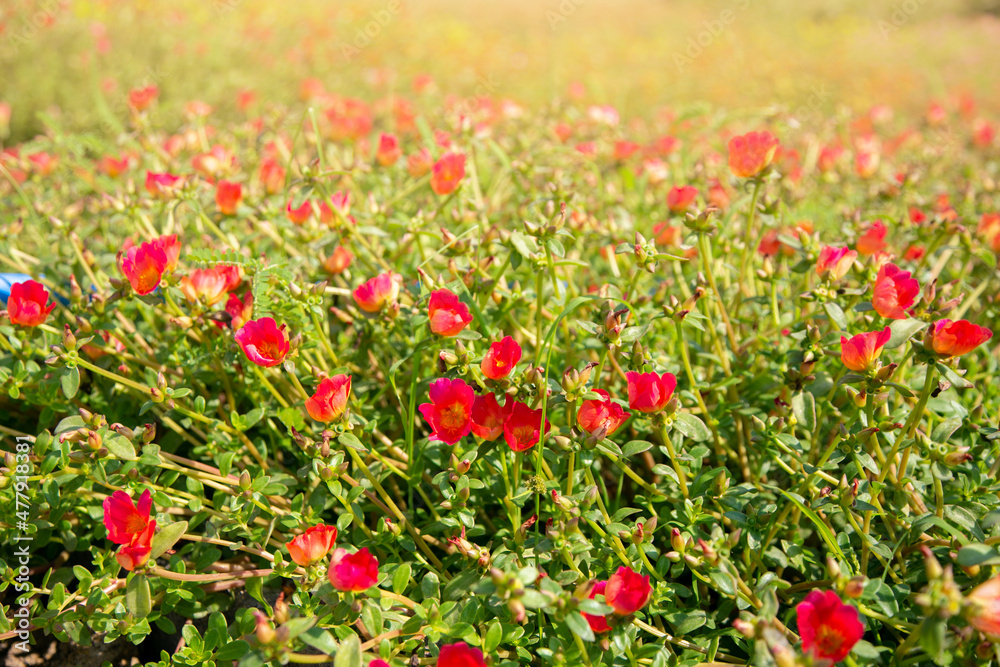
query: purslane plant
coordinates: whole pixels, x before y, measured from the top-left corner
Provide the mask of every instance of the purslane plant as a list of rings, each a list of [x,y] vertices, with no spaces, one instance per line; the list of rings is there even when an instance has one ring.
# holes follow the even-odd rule
[[[889,134],[837,127],[855,140],[853,170],[837,135],[817,136],[780,123],[747,133],[727,125],[728,143],[707,129],[715,117],[623,127],[614,108],[561,106],[520,116],[498,101],[456,117],[431,100],[369,103],[324,92],[321,106],[209,129],[200,112],[169,133],[149,117],[159,97],[154,86],[130,94],[133,131],[100,155],[66,150],[58,130],[0,158],[0,207],[7,220],[0,259],[13,276],[0,325],[3,542],[29,551],[4,558],[2,638],[15,641],[42,633],[82,644],[181,633],[184,641],[158,664],[287,663],[484,665],[849,664],[968,664],[996,658],[1000,613],[997,487],[996,299],[997,199],[984,182],[996,178],[995,150],[889,148]],[[959,187],[941,175],[920,179],[932,164],[976,177]]]

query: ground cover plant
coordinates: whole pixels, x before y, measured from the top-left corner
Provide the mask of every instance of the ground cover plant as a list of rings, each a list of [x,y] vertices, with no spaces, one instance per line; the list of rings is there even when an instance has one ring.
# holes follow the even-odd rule
[[[732,114],[699,106],[630,118],[577,85],[542,107],[498,95],[454,96],[429,76],[387,95],[378,78],[348,94],[312,77],[294,81],[299,103],[272,103],[244,90],[224,113],[196,97],[169,101],[184,113],[162,113],[165,93],[155,82],[119,92],[121,132],[69,131],[56,114],[41,114],[42,133],[2,145],[0,157],[0,472],[0,574],[0,636],[12,655],[50,637],[67,646],[137,646],[131,657],[149,665],[628,665],[981,665],[1000,660],[1000,539],[997,356],[1000,150],[989,105],[968,94],[930,101],[919,114],[877,105],[859,111]],[[0,137],[13,108],[0,103]]]

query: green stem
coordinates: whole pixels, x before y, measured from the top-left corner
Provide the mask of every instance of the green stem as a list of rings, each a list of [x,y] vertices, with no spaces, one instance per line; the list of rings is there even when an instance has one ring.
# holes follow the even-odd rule
[[[665,446],[673,468],[678,476],[678,480],[681,492],[686,500],[689,496],[689,492],[685,474],[683,469],[680,465],[678,458],[668,433],[666,426],[661,426],[661,437]]]

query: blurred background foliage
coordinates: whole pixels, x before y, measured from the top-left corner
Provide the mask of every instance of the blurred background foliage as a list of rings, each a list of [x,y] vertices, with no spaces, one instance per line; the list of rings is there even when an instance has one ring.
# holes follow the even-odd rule
[[[467,96],[488,85],[490,94],[534,105],[564,94],[571,82],[581,82],[592,100],[617,105],[625,116],[650,116],[659,108],[706,103],[731,109],[794,108],[807,105],[825,113],[841,105],[857,109],[880,103],[911,110],[924,109],[928,99],[971,92],[984,107],[996,108],[996,44],[1000,43],[1000,0],[539,0],[402,0],[277,2],[262,0],[4,0],[0,5],[0,98],[13,106],[12,140],[28,139],[43,128],[37,112],[45,111],[67,129],[108,128],[107,114],[124,116],[124,95],[132,87],[154,82],[162,89],[160,114],[180,114],[184,102],[201,98],[223,113],[234,111],[236,92],[252,88],[264,104],[293,102],[303,79],[317,76],[332,93],[370,97],[398,91],[409,95],[414,75],[429,73],[444,91]]]

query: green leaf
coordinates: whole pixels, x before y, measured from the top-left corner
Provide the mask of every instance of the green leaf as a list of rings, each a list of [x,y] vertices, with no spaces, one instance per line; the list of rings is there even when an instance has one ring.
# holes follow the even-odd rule
[[[299,635],[299,639],[311,646],[331,656],[337,653],[339,646],[333,635],[328,631],[320,627],[313,627]]]
[[[367,452],[367,450],[363,443],[355,436],[351,433],[343,433],[338,438],[339,443],[347,447],[362,452]]]
[[[333,663],[335,667],[362,667],[362,662],[361,647],[359,638],[353,634],[342,642]]]
[[[823,306],[826,313],[831,322],[836,326],[839,331],[846,332],[848,331],[848,324],[844,313],[841,307],[834,302],[827,302],[823,304]]]
[[[80,384],[80,375],[79,370],[76,366],[66,367],[64,372],[60,377],[60,383],[64,396],[68,399],[72,399],[78,392]]]
[[[979,543],[974,543],[962,547],[958,552],[956,562],[962,567],[970,567],[978,565],[996,565],[1000,564],[1000,552],[991,546]]]
[[[842,562],[846,563],[849,561],[841,549],[833,532],[830,528],[811,508],[807,506],[802,498],[796,494],[790,493],[784,490],[780,490],[783,495],[794,503],[806,517],[808,517],[816,527],[824,541],[830,550],[834,552]]]
[[[679,412],[674,417],[673,427],[686,437],[696,442],[701,442],[707,440],[711,437],[711,432],[699,417],[683,412]]]
[[[594,633],[586,619],[579,613],[571,613],[565,615],[565,621],[570,630],[581,639],[585,641],[594,641],[595,637]]]
[[[793,413],[800,425],[806,430],[812,432],[816,430],[816,407],[814,395],[804,390],[792,396],[791,403]]]
[[[151,546],[150,560],[154,560],[168,550],[172,548],[175,544],[187,530],[188,525],[188,521],[179,521],[167,525],[154,536]]]
[[[482,649],[485,654],[491,654],[497,649],[503,637],[503,629],[499,621],[495,620],[488,628],[485,636],[483,640]]]
[[[403,563],[394,571],[392,578],[392,591],[398,595],[403,593],[407,589],[411,573],[411,568],[409,564]]]
[[[910,318],[903,320],[895,320],[889,326],[891,333],[890,339],[884,348],[892,349],[900,346],[911,338],[917,333],[922,330],[927,326],[927,322],[917,319]]]
[[[249,653],[250,648],[249,643],[241,639],[230,642],[221,647],[216,651],[215,656],[216,661],[221,661],[225,660],[236,661],[241,659]]]
[[[278,410],[277,417],[284,425],[290,429],[294,428],[299,431],[305,430],[305,421],[301,409],[291,406]]]
[[[622,457],[627,458],[649,450],[653,446],[651,442],[640,440],[634,440],[627,443],[622,449]]]
[[[126,593],[126,607],[133,616],[138,619],[144,618],[151,612],[151,597],[149,584],[147,576],[141,575],[133,575],[127,584]]]
[[[136,461],[138,458],[133,445],[126,437],[116,433],[110,435],[104,439],[103,444],[115,458],[127,461]]]
[[[522,232],[518,231],[513,231],[510,236],[510,242],[514,249],[525,258],[529,260],[533,253],[538,253],[538,247],[536,241]]]

